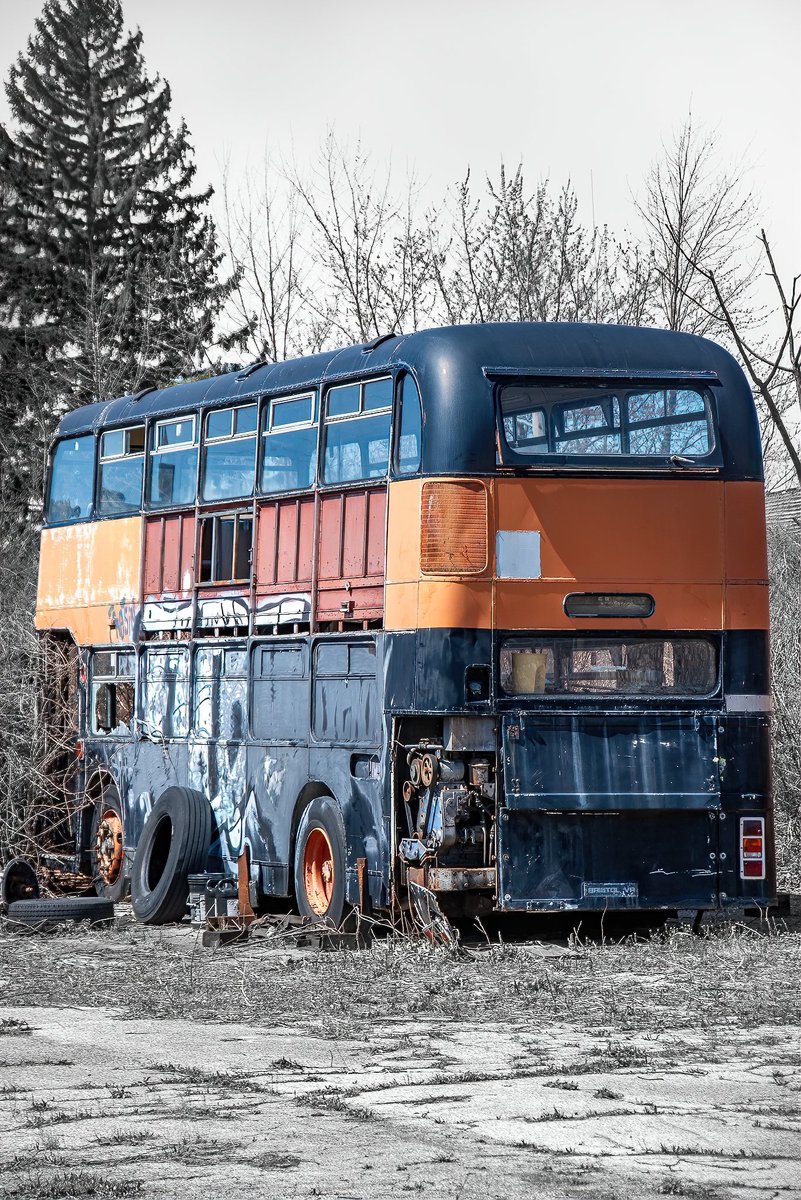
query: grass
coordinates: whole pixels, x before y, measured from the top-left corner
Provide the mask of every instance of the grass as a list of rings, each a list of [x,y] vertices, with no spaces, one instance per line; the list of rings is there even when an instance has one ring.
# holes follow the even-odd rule
[[[46,1176],[41,1171],[30,1171],[20,1175],[6,1194],[7,1200],[124,1200],[141,1195],[143,1186],[142,1180],[111,1181],[108,1176],[77,1170]]]
[[[534,1026],[548,1020],[610,1030],[611,1038],[604,1056],[608,1066],[642,1068],[648,1065],[649,1050],[616,1036],[681,1028],[699,1032],[723,1026],[742,1028],[796,1023],[800,1014],[796,980],[801,959],[801,936],[776,929],[762,933],[745,926],[715,928],[699,939],[680,929],[648,940],[631,937],[619,942],[573,942],[571,955],[539,959],[524,945],[498,945],[457,953],[425,944],[392,939],[376,942],[370,950],[290,954],[262,943],[214,954],[199,952],[194,937],[165,939],[137,926],[101,934],[77,931],[56,939],[37,942],[37,954],[31,954],[31,940],[0,933],[0,946],[7,969],[4,1005],[82,1005],[123,1007],[136,1017],[241,1020],[251,1024],[304,1026],[324,1035],[369,1029],[378,1017],[450,1019],[479,1023],[517,1021]],[[197,1071],[197,1083],[224,1087],[227,1080]],[[298,1069],[300,1064],[276,1061],[275,1069]],[[227,1081],[241,1088],[242,1079]]]

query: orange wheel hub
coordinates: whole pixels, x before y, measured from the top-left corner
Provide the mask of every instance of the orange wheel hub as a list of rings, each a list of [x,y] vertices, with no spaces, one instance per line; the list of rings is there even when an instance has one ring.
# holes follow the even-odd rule
[[[325,916],[332,902],[335,883],[335,874],[333,850],[329,838],[322,828],[313,828],[306,840],[303,852],[303,879],[306,898],[310,908],[317,916]]]
[[[123,866],[123,829],[121,817],[113,808],[103,810],[96,834],[95,853],[97,871],[104,884],[110,886],[117,882]]]

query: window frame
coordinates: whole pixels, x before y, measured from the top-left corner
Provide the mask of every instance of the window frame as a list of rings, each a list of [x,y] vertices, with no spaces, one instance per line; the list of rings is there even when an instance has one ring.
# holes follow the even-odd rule
[[[109,738],[134,739],[137,733],[138,717],[138,657],[135,647],[115,644],[106,647],[100,646],[91,647],[88,666],[87,707],[87,736],[91,738]],[[111,685],[115,687],[121,682],[129,682],[133,690],[131,713],[131,725],[128,732],[115,732],[116,728],[105,730],[96,728],[96,690],[98,686]],[[114,673],[97,673],[94,666],[99,655],[114,656]],[[132,660],[133,668],[131,674],[120,674],[118,668],[118,659],[122,655]],[[116,708],[116,694],[114,702]]]
[[[148,443],[148,423],[146,418],[129,425],[100,429],[98,433],[95,455],[94,502],[92,519],[102,519],[126,517],[143,513],[147,487]],[[102,480],[102,465],[136,460],[141,458],[142,466],[142,476],[138,506],[114,512],[104,511],[101,504]],[[123,433],[124,447],[122,454],[104,454],[103,449],[104,440],[109,434]],[[130,452],[129,448],[131,431],[141,428],[143,437],[143,446],[141,451]]]
[[[398,372],[395,378],[395,403],[393,413],[391,434],[392,436],[391,471],[393,478],[403,479],[412,478],[420,475],[422,471],[424,414],[421,389],[412,370],[407,368]],[[403,435],[404,383],[407,378],[411,379],[414,386],[416,402],[419,415],[419,439],[417,464],[414,470],[403,471],[401,467],[401,440]]]
[[[312,493],[317,486],[320,475],[321,415],[320,390],[316,385],[296,393],[262,397],[262,413],[258,428],[256,495],[260,497],[273,497]],[[306,487],[275,490],[266,490],[264,486],[266,440],[270,436],[315,429],[314,471],[312,480]],[[275,426],[274,421],[275,408],[283,404],[308,398],[311,400],[311,420]]]
[[[254,534],[255,526],[253,509],[229,511],[218,512],[205,512],[198,516],[198,562],[196,574],[196,587],[226,587],[246,584],[250,585],[253,568]],[[239,537],[240,521],[247,520],[251,525],[248,558],[249,569],[247,575],[230,577],[226,579],[204,578],[202,574],[204,561],[203,550],[204,528],[209,521],[212,525],[212,540],[210,550],[211,573],[213,577],[219,533],[219,523],[231,519],[234,523],[231,564],[232,572],[235,566],[239,547]]]
[[[385,371],[378,375],[340,381],[327,385],[322,394],[319,417],[317,486],[321,489],[337,489],[378,485],[388,481],[393,470],[393,441],[395,424],[396,376]],[[389,414],[388,448],[387,465],[384,473],[380,476],[362,476],[357,479],[327,482],[325,478],[325,459],[327,447],[327,426],[379,417]],[[347,388],[359,385],[359,409],[355,412],[329,417],[328,412],[330,394],[340,388]],[[392,387],[392,395],[388,404],[376,409],[364,409],[364,385],[389,380]]]
[[[88,522],[97,520],[96,502],[98,467],[99,438],[96,431],[91,430],[81,433],[66,435],[53,440],[48,451],[43,526],[47,528]],[[49,516],[52,500],[52,489],[56,458],[59,447],[66,443],[79,441],[85,438],[92,440],[92,475],[88,513],[84,516],[64,518],[53,520]]]
[[[194,509],[198,501],[201,463],[200,415],[195,408],[186,413],[179,413],[151,419],[147,435],[146,470],[144,504],[145,508],[160,513],[174,509]],[[152,499],[153,483],[151,468],[154,456],[167,453],[184,452],[189,449],[196,449],[197,459],[195,466],[195,481],[194,496],[191,502],[173,501],[169,503],[160,504]],[[192,438],[191,442],[159,447],[158,442],[159,431],[163,426],[192,421]]]
[[[221,743],[229,745],[246,746],[251,739],[251,656],[247,641],[238,640],[231,642],[214,639],[201,639],[193,644],[189,668],[189,728],[188,737],[206,744]],[[198,730],[196,691],[197,683],[212,679],[214,675],[198,676],[196,666],[199,656],[205,652],[212,653],[216,651],[225,654],[232,652],[243,654],[244,665],[243,674],[227,674],[224,665],[220,680],[244,680],[245,684],[244,690],[246,710],[241,739],[225,737],[221,734],[213,735],[206,735]]]
[[[144,646],[137,663],[138,672],[137,677],[136,710],[137,736],[142,740],[151,742],[155,744],[171,742],[186,742],[191,735],[192,723],[192,645],[188,642],[160,642],[152,641]],[[185,729],[183,733],[166,736],[162,729],[151,735],[149,724],[144,715],[145,692],[149,683],[163,683],[163,680],[149,680],[149,664],[152,657],[165,656],[169,654],[176,654],[182,656],[186,668],[184,676],[177,675],[177,681],[185,684],[187,689]]]
[[[595,472],[645,473],[690,472],[718,473],[723,467],[719,418],[714,390],[717,380],[688,378],[606,378],[601,372],[597,376],[531,377],[522,372],[519,377],[510,376],[492,380],[496,433],[496,472],[552,473],[556,470]],[[627,444],[630,430],[671,426],[692,421],[695,414],[679,414],[652,422],[629,422],[627,398],[640,392],[695,391],[703,401],[703,420],[711,444],[703,455],[629,453],[622,448]],[[511,387],[542,389],[543,397],[528,410],[544,412],[546,450],[528,455],[520,454],[509,445],[504,426],[505,419],[519,414],[502,412],[502,390]],[[600,406],[617,400],[620,425],[594,426],[581,435],[564,429],[564,414],[571,410],[594,404]],[[551,451],[547,448],[559,441],[576,440],[580,437],[619,436],[621,452],[572,453],[565,449]],[[588,394],[581,399],[559,398],[559,388],[585,388]],[[592,395],[592,388],[598,389],[598,397]]]
[[[196,503],[202,505],[217,505],[224,503],[251,499],[257,493],[259,480],[260,410],[260,398],[256,397],[240,402],[206,409],[203,413],[202,432],[199,447],[198,481],[196,491]],[[207,447],[220,445],[230,442],[243,441],[250,438],[254,439],[254,478],[250,491],[244,495],[212,497],[207,499],[204,494],[207,478]],[[246,408],[256,408],[256,428],[243,433],[231,432],[230,434],[209,436],[208,427],[212,416],[225,412],[231,412],[231,428],[234,432],[236,425],[235,413]]]
[[[614,708],[621,706],[631,710],[643,706],[650,708],[668,708],[678,703],[696,705],[701,702],[720,702],[722,686],[722,648],[720,639],[705,632],[684,632],[654,631],[646,633],[630,628],[608,632],[564,630],[557,634],[550,632],[542,636],[521,634],[511,634],[499,639],[495,655],[497,698],[500,708],[507,710],[533,706],[543,706],[555,712],[576,705],[582,708]],[[685,644],[689,642],[703,642],[711,648],[714,661],[714,680],[709,691],[665,690],[633,690],[599,689],[595,691],[567,690],[516,692],[506,689],[503,682],[502,655],[504,651],[546,650],[566,641],[580,649],[583,642],[588,652],[634,644],[659,643]]]

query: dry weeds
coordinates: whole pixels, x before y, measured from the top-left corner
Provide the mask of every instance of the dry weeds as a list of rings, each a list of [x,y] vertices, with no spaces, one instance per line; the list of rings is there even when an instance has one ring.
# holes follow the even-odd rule
[[[799,1019],[798,975],[801,958],[801,936],[765,922],[760,930],[741,925],[713,929],[699,939],[681,929],[647,939],[630,937],[617,942],[572,940],[560,956],[544,956],[529,944],[500,944],[456,952],[389,937],[366,950],[322,953],[279,948],[263,940],[213,953],[202,949],[195,934],[153,931],[130,925],[104,933],[75,931],[45,938],[19,937],[0,931],[2,989],[4,1005],[112,1006],[137,1017],[239,1020],[268,1025],[303,1023],[326,1034],[368,1027],[377,1020],[429,1017],[456,1018],[463,1022],[558,1021],[616,1031],[767,1026]],[[642,1050],[624,1041],[609,1041],[608,1056],[621,1066]]]

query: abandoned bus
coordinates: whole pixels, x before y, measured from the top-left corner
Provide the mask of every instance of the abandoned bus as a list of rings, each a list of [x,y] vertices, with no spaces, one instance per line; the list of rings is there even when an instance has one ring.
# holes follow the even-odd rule
[[[770,902],[775,889],[769,771],[768,615],[762,462],[753,398],[738,365],[721,347],[695,336],[650,329],[572,324],[495,324],[432,329],[92,404],[63,417],[52,446],[39,578],[37,627],[75,648],[77,746],[68,799],[75,868],[91,872],[100,893],[120,898],[130,885],[138,919],[158,923],[184,915],[189,872],[246,873],[251,903],[292,896],[301,913],[338,923],[349,906],[402,909],[412,883],[434,892],[445,912],[720,908]]]

